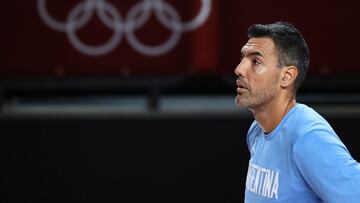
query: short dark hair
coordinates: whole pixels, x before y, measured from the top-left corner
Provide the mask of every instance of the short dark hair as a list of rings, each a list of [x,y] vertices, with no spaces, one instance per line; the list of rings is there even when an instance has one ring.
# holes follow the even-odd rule
[[[270,37],[274,42],[275,46],[277,50],[279,62],[280,67],[292,65],[296,66],[298,69],[298,75],[295,81],[294,88],[294,92],[296,93],[305,78],[308,69],[309,61],[309,52],[307,44],[305,40],[301,34],[292,24],[285,22],[277,22],[270,24],[255,24],[249,27],[248,32],[248,38],[265,37]]]

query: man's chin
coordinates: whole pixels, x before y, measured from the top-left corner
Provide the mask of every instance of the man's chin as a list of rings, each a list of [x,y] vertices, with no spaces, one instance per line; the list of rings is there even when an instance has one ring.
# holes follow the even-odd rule
[[[237,107],[242,108],[247,108],[247,105],[242,102],[239,97],[239,95],[237,95],[235,99],[235,105],[236,103]]]

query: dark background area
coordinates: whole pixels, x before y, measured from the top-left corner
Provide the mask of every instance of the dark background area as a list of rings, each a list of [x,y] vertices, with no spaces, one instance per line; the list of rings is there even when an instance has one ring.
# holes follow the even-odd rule
[[[2,176],[2,202],[238,202],[242,202],[248,159],[248,153],[245,140],[245,134],[253,119],[242,115],[215,114],[202,116],[196,115],[180,117],[176,115],[170,115],[161,117],[153,116],[133,118],[125,118],[117,116],[109,118],[24,118],[0,119],[1,129],[1,154],[6,156],[2,160],[1,172]],[[354,132],[354,123],[360,122],[360,116],[340,116],[327,115],[326,117],[333,126],[355,159],[360,159],[359,140]]]
[[[50,15],[59,22],[65,22],[72,9],[85,1],[45,1],[37,0],[23,1],[16,0],[3,2],[3,10],[0,15],[2,44],[0,66],[0,144],[1,159],[0,202],[202,202],[242,202],[249,155],[245,141],[246,133],[253,119],[249,112],[237,109],[234,104],[235,90],[235,78],[233,71],[239,62],[241,48],[246,41],[246,29],[250,24],[283,21],[292,22],[302,33],[309,44],[311,61],[308,76],[298,95],[298,101],[309,105],[323,115],[332,125],[355,159],[360,160],[360,154],[357,124],[360,120],[360,68],[357,62],[360,38],[356,37],[360,31],[360,16],[356,1],[348,0],[339,2],[315,1],[288,2],[283,0],[258,2],[231,0],[211,0],[211,14],[201,26],[192,31],[182,32],[177,45],[166,53],[154,56],[145,55],[135,50],[124,33],[121,41],[109,52],[95,56],[83,53],[74,47],[65,32],[58,32],[47,25],[41,17],[37,6],[39,2],[45,2]],[[164,43],[173,33],[161,24],[153,12],[148,21],[133,33],[146,45],[154,46]],[[75,33],[85,43],[92,46],[98,46],[110,39],[114,31],[107,26],[94,14],[90,21]],[[189,22],[199,13],[203,4],[201,0],[163,0],[177,10],[182,22]],[[124,21],[131,10],[142,1],[122,0],[106,0],[118,10]]]

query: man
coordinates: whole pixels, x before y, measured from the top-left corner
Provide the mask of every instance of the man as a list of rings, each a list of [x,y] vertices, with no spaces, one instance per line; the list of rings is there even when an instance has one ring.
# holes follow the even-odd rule
[[[246,183],[245,202],[250,203],[266,202],[307,203],[319,202],[340,203],[347,203],[360,202],[360,164],[352,158],[347,149],[325,119],[308,106],[296,102],[296,93],[306,74],[309,61],[309,54],[307,44],[297,29],[289,23],[278,22],[273,24],[262,25],[258,24],[250,27],[248,31],[249,40],[241,49],[242,59],[239,65],[235,69],[237,89],[236,104],[241,107],[245,107],[253,113],[255,120],[248,131],[247,142],[251,157],[249,163],[248,173]]]

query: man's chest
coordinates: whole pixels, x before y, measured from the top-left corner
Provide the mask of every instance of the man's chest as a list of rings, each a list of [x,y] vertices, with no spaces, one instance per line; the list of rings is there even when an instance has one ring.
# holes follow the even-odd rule
[[[277,201],[286,199],[288,200],[299,195],[299,191],[304,191],[308,190],[307,186],[297,168],[292,155],[291,144],[287,140],[274,138],[271,140],[257,138],[250,149],[251,157],[249,164],[246,182],[246,195],[248,199],[262,200],[265,202]],[[253,202],[259,202],[258,200]]]

